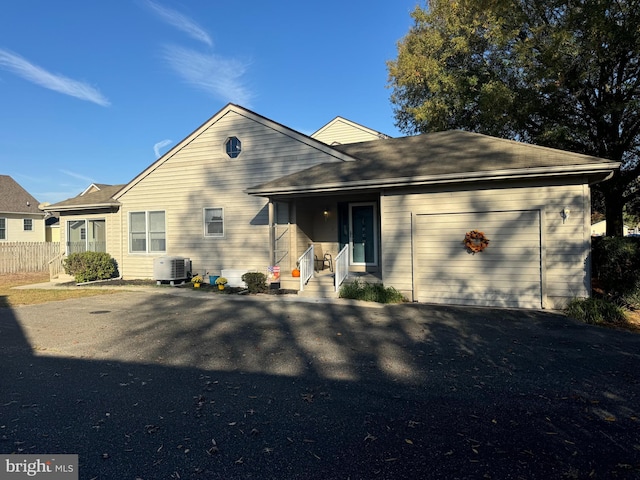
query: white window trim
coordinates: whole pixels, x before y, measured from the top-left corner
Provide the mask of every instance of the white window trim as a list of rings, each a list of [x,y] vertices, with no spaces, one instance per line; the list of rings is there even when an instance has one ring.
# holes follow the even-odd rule
[[[34,226],[33,219],[29,218],[23,218],[23,231],[28,232],[33,232],[34,230]],[[30,227],[31,228],[26,228],[27,226],[27,221],[31,222],[30,223],[29,225]]]
[[[224,207],[216,206],[210,207],[203,207],[203,231],[204,237],[211,238],[225,238],[226,233],[225,218],[225,214]],[[213,209],[220,209],[222,212],[222,234],[212,234],[208,233],[207,227],[208,223],[206,215],[207,215],[207,210],[211,210]]]
[[[138,210],[134,211],[128,211],[128,253],[132,255],[149,255],[166,254],[167,248],[167,217],[166,210]],[[160,212],[164,213],[164,238],[165,250],[150,250],[151,243],[149,221],[150,213],[156,213]],[[145,213],[145,251],[132,251],[131,226],[131,214],[136,213]]]
[[[0,238],[0,241],[7,241],[8,239],[8,223],[9,223],[6,217],[0,217],[0,220],[3,220],[4,222],[4,238]]]

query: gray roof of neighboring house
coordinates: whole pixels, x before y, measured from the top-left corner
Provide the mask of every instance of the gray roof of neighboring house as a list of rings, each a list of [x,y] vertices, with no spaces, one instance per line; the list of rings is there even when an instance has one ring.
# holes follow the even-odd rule
[[[63,201],[45,207],[45,211],[61,211],[90,208],[102,208],[121,205],[117,201],[113,199],[114,195],[126,185],[123,184],[117,185],[95,184],[100,190],[79,195]]]
[[[353,189],[378,188],[448,182],[454,182],[560,174],[597,174],[602,175],[619,167],[619,163],[600,158],[462,131],[454,130],[404,137],[334,146],[334,148],[354,158],[352,162],[326,163],[247,189],[247,193],[259,195],[282,195],[300,193],[324,192]]]
[[[6,175],[0,175],[0,213],[15,213],[44,214],[38,207],[39,202],[11,177]]]

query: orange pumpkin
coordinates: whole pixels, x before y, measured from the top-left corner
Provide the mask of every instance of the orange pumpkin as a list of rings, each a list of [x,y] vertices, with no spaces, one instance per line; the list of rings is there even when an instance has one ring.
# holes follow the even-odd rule
[[[296,268],[292,270],[292,276],[295,277],[300,277],[300,270]]]

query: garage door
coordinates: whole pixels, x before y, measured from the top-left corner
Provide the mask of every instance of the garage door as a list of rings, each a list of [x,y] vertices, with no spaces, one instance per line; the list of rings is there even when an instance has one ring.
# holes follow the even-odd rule
[[[423,302],[468,305],[533,308],[542,308],[540,210],[500,211],[465,213],[415,215],[414,236],[414,286],[417,300]],[[482,231],[489,240],[489,246],[483,251],[472,255],[463,245],[465,233],[475,229]]]

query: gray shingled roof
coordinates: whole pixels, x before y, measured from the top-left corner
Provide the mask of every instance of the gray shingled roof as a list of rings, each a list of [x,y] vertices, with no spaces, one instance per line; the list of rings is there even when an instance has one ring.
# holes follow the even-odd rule
[[[6,175],[0,175],[0,213],[17,213],[44,214],[38,207],[39,202],[11,177]]]
[[[44,210],[51,211],[57,211],[70,210],[78,208],[98,208],[119,205],[119,202],[113,199],[114,195],[125,186],[124,184],[116,185],[96,184],[101,190],[84,194],[47,206]]]
[[[603,172],[617,168],[619,164],[604,159],[462,131],[445,131],[414,136],[341,145],[333,147],[354,158],[354,162],[328,163],[318,165],[297,173],[247,189],[248,193],[260,195],[270,195],[300,192],[325,191],[354,188],[412,185],[450,181],[467,181],[486,178],[507,177],[515,174],[526,175],[561,173],[588,173],[593,170]]]

